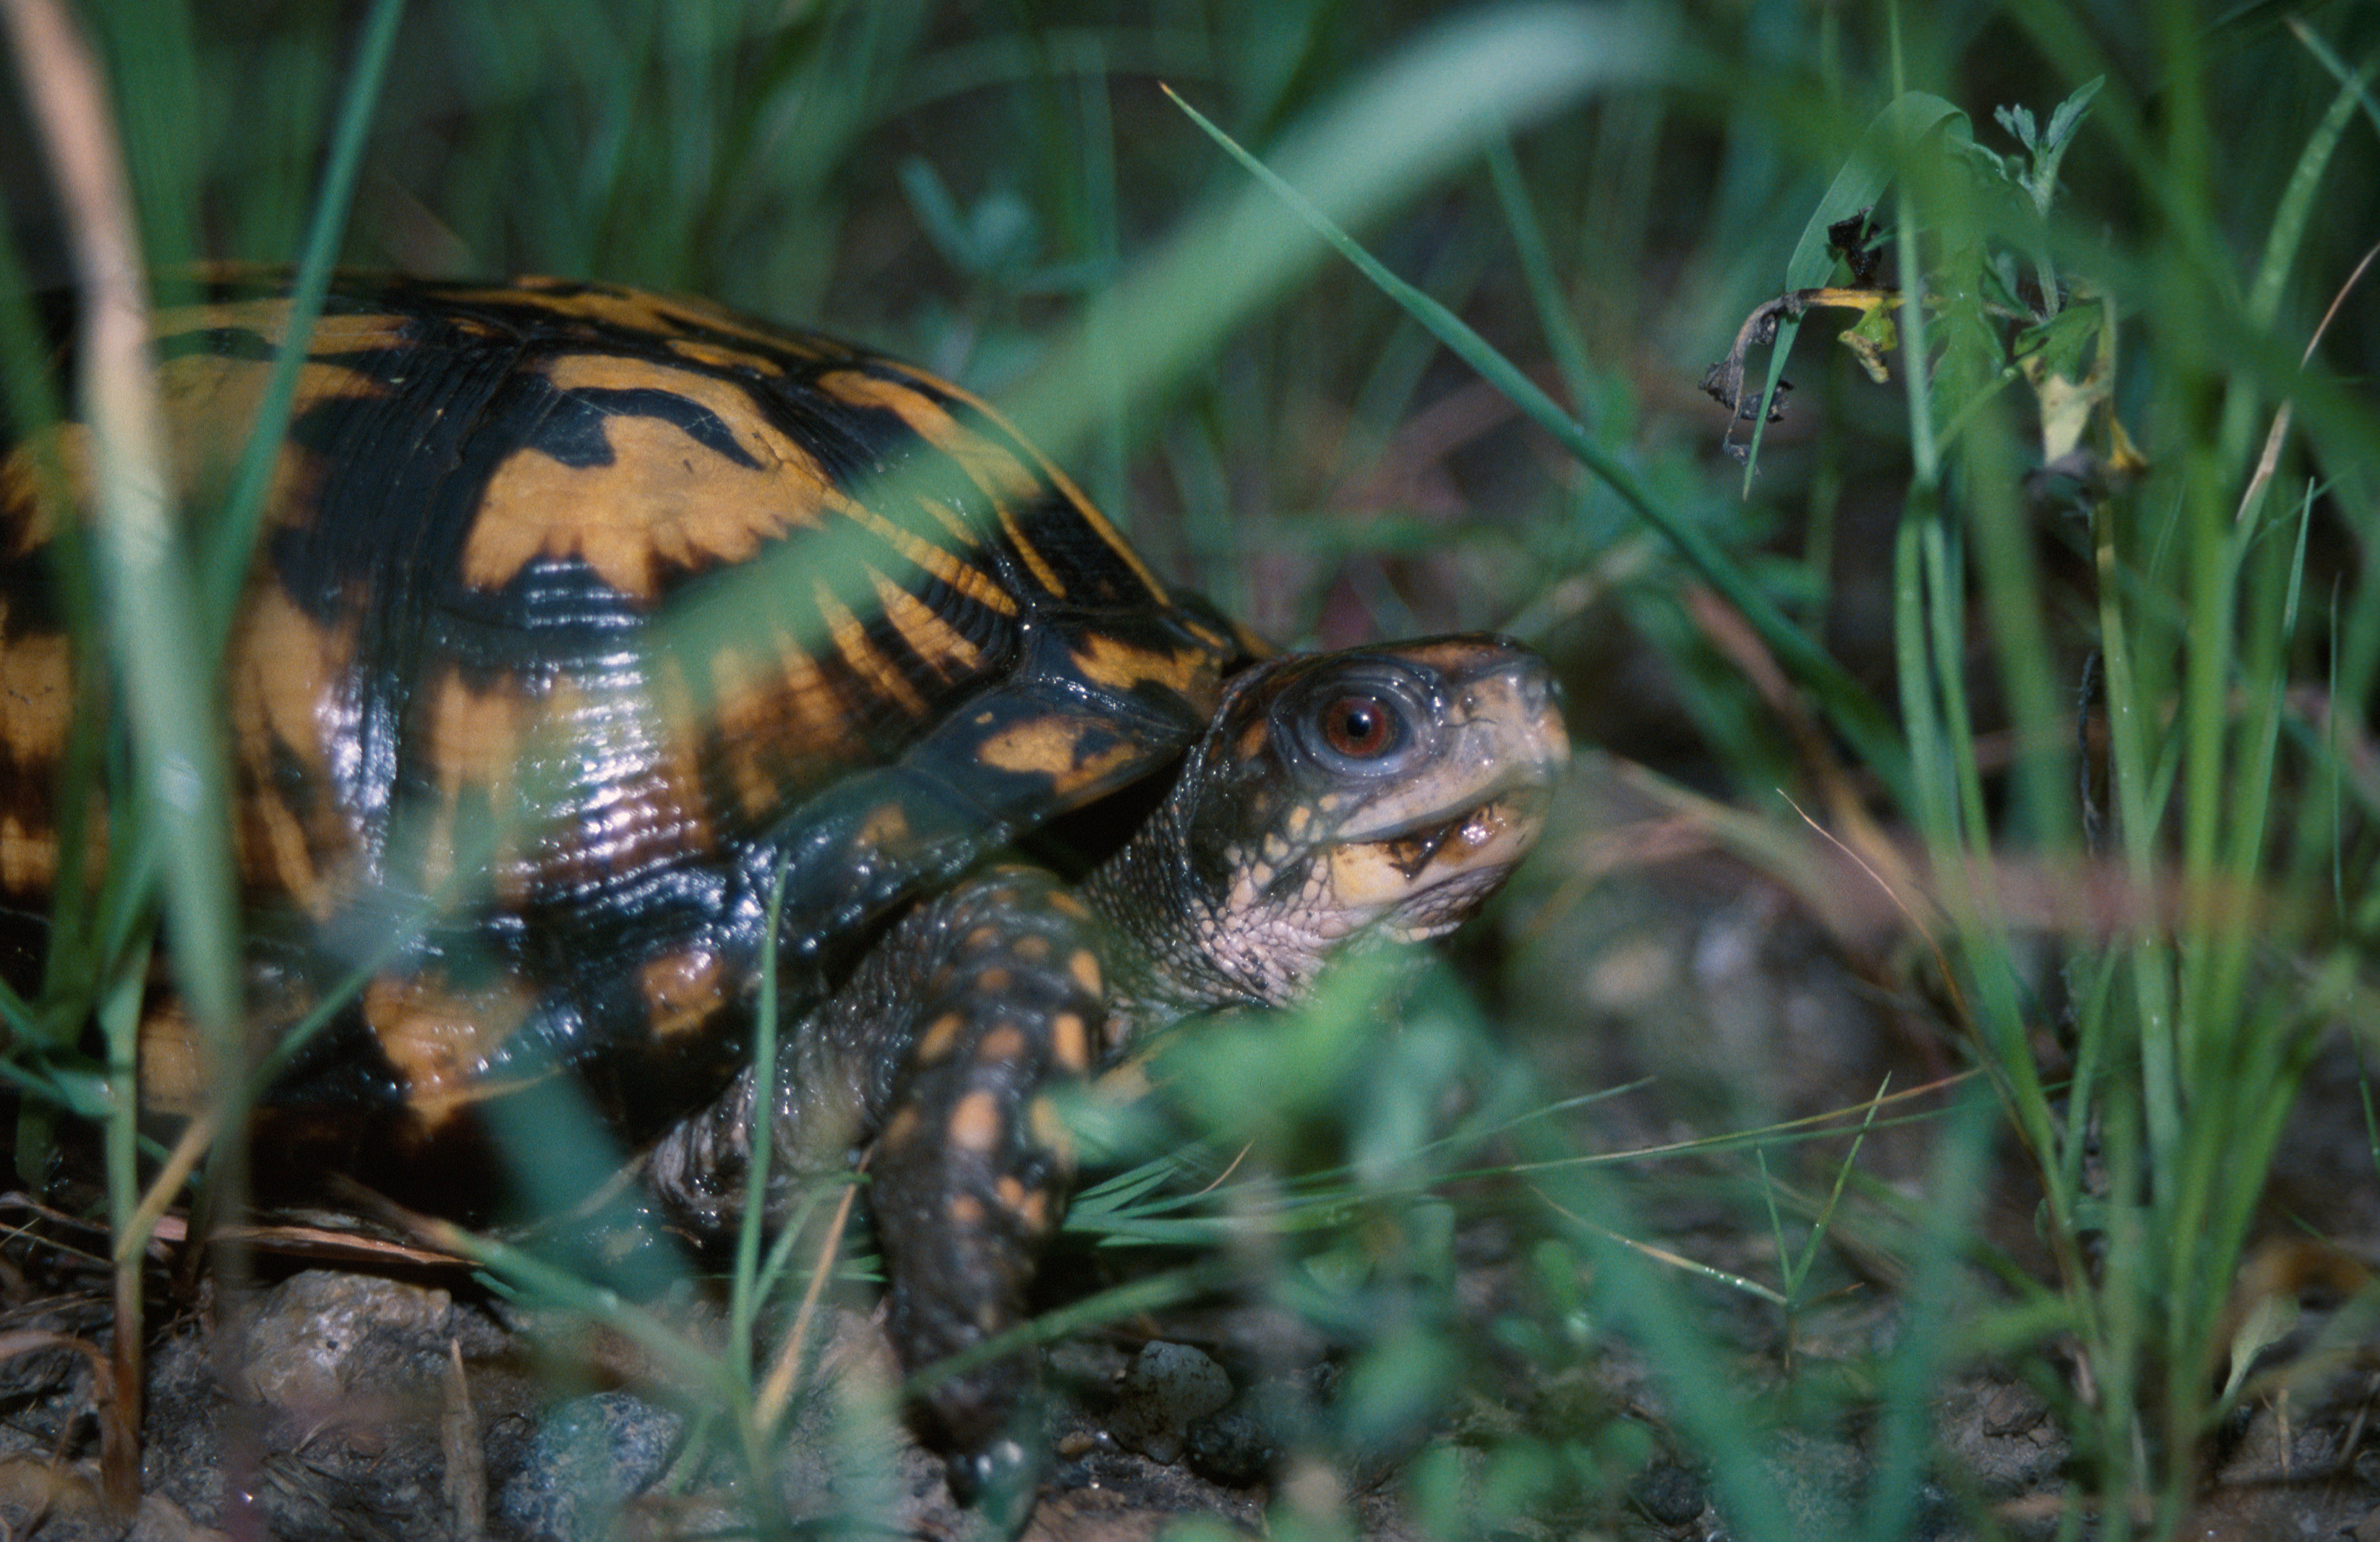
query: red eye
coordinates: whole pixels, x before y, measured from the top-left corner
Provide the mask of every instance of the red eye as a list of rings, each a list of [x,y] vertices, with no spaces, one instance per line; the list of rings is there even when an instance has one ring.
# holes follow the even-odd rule
[[[1332,750],[1353,759],[1368,759],[1386,752],[1397,739],[1395,721],[1388,706],[1373,697],[1353,695],[1335,698],[1325,707],[1320,718],[1324,739]]]

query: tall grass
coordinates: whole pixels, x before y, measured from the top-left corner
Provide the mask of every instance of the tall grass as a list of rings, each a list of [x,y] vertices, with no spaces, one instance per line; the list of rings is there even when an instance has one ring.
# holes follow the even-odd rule
[[[144,253],[163,304],[194,257],[469,273],[557,272],[675,286],[894,347],[997,395],[1178,574],[1287,641],[1516,624],[1563,664],[1585,722],[1610,634],[1658,657],[1694,747],[1664,764],[1738,804],[1707,825],[1778,875],[1888,890],[1913,942],[1893,984],[1933,994],[1974,1079],[1937,1118],[1922,1211],[1837,1172],[1773,1297],[1797,1310],[1815,1246],[1853,1208],[1902,1286],[1900,1334],[1846,1390],[1740,1396],[1699,1276],[1657,1253],[1658,1195],[1582,1155],[1562,1111],[1497,1041],[1498,983],[1351,975],[1292,1023],[1182,1037],[1161,1058],[1188,1124],[1111,1132],[1153,1163],[1083,1197],[1075,1225],[1114,1251],[1196,1244],[1195,1257],[1089,1302],[1075,1320],[1216,1291],[1257,1298],[1307,1320],[1344,1362],[1337,1397],[1294,1407],[1293,1462],[1406,1457],[1405,1502],[1438,1535],[1594,1521],[1658,1448],[1705,1467],[1728,1523],[1746,1537],[1907,1536],[1937,1465],[1926,1413],[1943,1378],[1988,1353],[2046,1387],[2074,1452],[2063,1534],[2173,1536],[2222,1420],[2270,1386],[2245,1377],[2283,1304],[2238,1294],[2268,1167],[2307,1057],[2356,1014],[2376,926],[2364,703],[2380,661],[2380,589],[2368,579],[2380,436],[2368,381],[2380,339],[2368,287],[2313,330],[2380,228],[2371,17],[2335,6],[2278,26],[2159,3],[2137,31],[2042,0],[1937,15],[1755,3],[1717,19],[1642,7],[1021,5],[997,21],[913,4],[653,6],[547,0],[242,9],[121,0],[86,18],[113,80]],[[10,1075],[33,1108],[115,1116],[120,1220],[136,1162],[123,1075],[156,892],[188,988],[237,925],[201,833],[176,827],[153,767],[200,767],[200,818],[220,823],[220,746],[139,713],[138,624],[165,613],[103,578],[67,596],[94,650],[122,660],[128,722],[79,754],[112,789],[108,886],[61,913],[42,999],[9,1004]],[[454,1236],[509,1282],[622,1325],[725,1408],[718,1438],[765,1487],[804,1345],[758,1358],[754,1323],[810,1317],[824,1253],[747,1236],[723,1351],[524,1257]],[[1801,384],[1745,466],[1718,450],[1725,413],[1676,401],[1764,300],[1834,282],[1880,386],[1807,322],[1751,373]],[[1779,1431],[1850,1409],[1873,1430],[1864,1484],[1821,1523],[1782,1493]],[[1978,1215],[2010,1135],[2050,1262],[2033,1275],[1991,1256]],[[187,516],[218,552],[167,574],[217,629],[255,495]],[[1516,1284],[1489,1322],[1464,1310],[1459,1239],[1488,1212],[1515,1236]],[[63,411],[23,307],[6,306],[0,353],[18,424]],[[1509,401],[1461,448],[1416,451],[1411,429],[1481,379]],[[26,208],[13,289],[61,279],[73,218]],[[1625,1343],[1648,1359],[1658,1422],[1577,1394]],[[1350,1524],[1310,1483],[1285,1487],[1277,1534],[1335,1536]],[[1828,225],[1873,205],[1874,277],[1828,252]],[[1535,1373],[1519,1414],[1480,1391],[1517,1358]],[[168,643],[189,703],[209,699],[204,650]],[[113,1063],[85,1063],[75,1041],[92,1012],[115,1030]],[[1558,926],[1561,875],[1546,863],[1522,896]],[[1850,521],[1878,504],[1897,511],[1873,551]],[[1410,498],[1366,483],[1380,463],[1415,471]]]

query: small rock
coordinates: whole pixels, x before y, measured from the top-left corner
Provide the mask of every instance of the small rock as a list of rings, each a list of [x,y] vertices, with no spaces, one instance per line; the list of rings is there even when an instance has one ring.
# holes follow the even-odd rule
[[[261,1293],[244,1322],[244,1375],[249,1388],[264,1403],[308,1423],[352,1407],[358,1390],[368,1384],[384,1382],[387,1362],[435,1350],[453,1302],[447,1292],[372,1276],[325,1270],[306,1270]]]
[[[1243,1405],[1233,1405],[1193,1422],[1187,1432],[1187,1455],[1194,1469],[1215,1483],[1236,1487],[1251,1487],[1269,1477],[1283,1458],[1285,1446],[1271,1425]]]
[[[1118,1402],[1108,1417],[1107,1428],[1119,1443],[1161,1463],[1172,1464],[1182,1457],[1184,1432],[1192,1422],[1220,1410],[1232,1399],[1232,1384],[1221,1366],[1199,1350],[1184,1344],[1152,1342],[1144,1346],[1125,1372],[1118,1390]]]
[[[1628,1487],[1629,1498],[1653,1521],[1670,1526],[1682,1526],[1699,1516],[1707,1503],[1706,1488],[1699,1475],[1674,1462],[1659,1461],[1644,1471]]]
[[[540,1542],[574,1542],[608,1534],[607,1518],[662,1477],[677,1448],[685,1422],[680,1416],[626,1393],[612,1391],[579,1398],[555,1408],[531,1440],[521,1468],[504,1485],[495,1503],[496,1517],[504,1527]]]

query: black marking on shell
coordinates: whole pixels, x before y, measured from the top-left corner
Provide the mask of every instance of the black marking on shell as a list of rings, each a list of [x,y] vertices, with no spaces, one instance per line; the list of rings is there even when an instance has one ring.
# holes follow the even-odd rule
[[[249,327],[218,326],[162,334],[155,342],[156,356],[162,363],[190,357],[211,357],[269,363],[278,351],[278,341]]]
[[[0,646],[18,647],[36,637],[62,636],[67,624],[52,570],[52,543],[46,541],[21,553],[0,557]]]
[[[650,417],[672,424],[702,447],[745,468],[757,470],[760,465],[713,410],[676,392],[652,387],[626,388],[580,387],[559,389],[547,385],[551,404],[540,407],[534,402],[536,376],[523,377],[525,401],[516,410],[526,412],[535,426],[522,434],[522,448],[541,453],[572,468],[611,466],[616,460],[606,431],[609,419],[615,417]]]

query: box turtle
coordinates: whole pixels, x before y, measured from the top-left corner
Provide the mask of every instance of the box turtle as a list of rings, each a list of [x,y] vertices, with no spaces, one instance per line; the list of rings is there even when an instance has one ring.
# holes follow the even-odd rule
[[[1357,936],[1432,936],[1476,909],[1530,844],[1567,748],[1547,668],[1515,643],[1481,635],[1281,658],[1154,575],[1081,492],[982,401],[903,363],[703,304],[595,284],[536,280],[500,285],[342,278],[313,333],[224,669],[237,867],[247,913],[248,1025],[259,1047],[325,1011],[256,1116],[260,1174],[340,1169],[419,1204],[467,1208],[474,1174],[548,1166],[545,1150],[490,1134],[566,1087],[640,1160],[656,1200],[698,1226],[735,1214],[756,1128],[801,1160],[865,1148],[897,1349],[919,1366],[1009,1328],[1068,1194],[1068,1145],[1047,1098],[1150,1026],[1223,1007],[1293,1002],[1332,949]],[[89,434],[71,423],[9,450],[0,494],[0,941],[30,990],[61,857],[56,818],[75,668],[51,574],[57,515],[37,498],[36,452],[79,474]],[[186,506],[206,508],[245,441],[288,313],[275,275],[215,273],[202,303],[159,319],[161,380]],[[921,1417],[966,1477],[1016,1452],[1002,1432],[1029,1371],[1006,1362],[940,1384]],[[167,1115],[200,1108],[209,1088],[197,1035],[162,976],[142,1020],[143,1098]],[[745,1064],[773,906],[782,1075],[760,1089]],[[1018,842],[1061,818],[1087,856],[1054,868],[1014,861]]]

